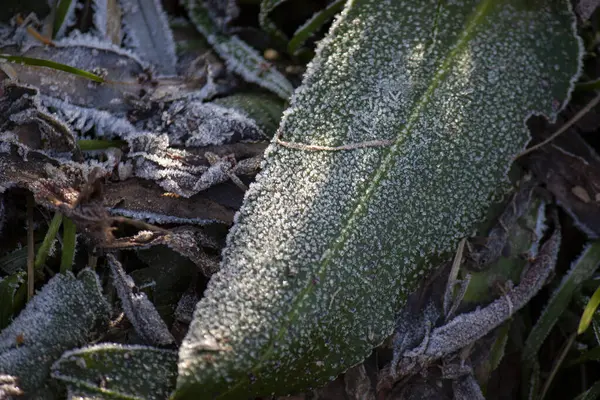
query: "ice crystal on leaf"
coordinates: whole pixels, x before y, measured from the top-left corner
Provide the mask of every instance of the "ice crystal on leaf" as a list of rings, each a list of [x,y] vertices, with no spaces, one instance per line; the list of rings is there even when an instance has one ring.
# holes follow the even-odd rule
[[[581,68],[581,45],[575,33],[575,20],[568,0],[552,2],[491,1],[415,2],[350,0],[319,49],[279,128],[279,139],[268,148],[263,171],[249,190],[230,234],[221,269],[212,278],[180,350],[177,398],[233,398],[294,392],[319,385],[362,360],[394,330],[395,314],[431,267],[432,261],[453,251],[459,239],[470,234],[502,184],[513,157],[522,150],[530,138],[524,121],[533,114],[544,114],[552,119],[567,100]],[[347,151],[310,151],[317,146],[346,146]],[[374,140],[386,145],[359,145]]]

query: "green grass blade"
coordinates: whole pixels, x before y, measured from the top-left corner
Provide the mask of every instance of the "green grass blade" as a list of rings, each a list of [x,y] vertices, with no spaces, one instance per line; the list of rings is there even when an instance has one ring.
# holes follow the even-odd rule
[[[595,400],[599,398],[600,396],[600,380],[598,380],[587,390],[584,392],[578,395],[574,400]]]
[[[71,8],[73,0],[59,0],[55,13],[55,17],[53,27],[53,32],[52,36],[55,40],[62,26],[65,24],[67,20],[67,16]]]
[[[79,148],[83,151],[91,151],[104,150],[110,148],[119,148],[127,145],[127,141],[115,140],[88,139],[82,139],[77,141]]]
[[[35,260],[34,266],[36,271],[40,271],[43,267],[46,261],[51,247],[55,239],[59,229],[62,223],[63,216],[60,212],[56,212],[49,226],[41,246],[36,255]]]
[[[553,294],[544,310],[527,338],[522,355],[522,359],[525,363],[529,363],[536,358],[538,352],[545,339],[568,306],[574,293],[582,282],[588,279],[594,272],[600,262],[600,241],[595,241],[585,249],[581,255],[574,263],[560,285]]]
[[[597,309],[600,304],[600,287],[598,287],[587,304],[583,312],[578,329],[578,334],[584,333],[588,328]]]
[[[64,274],[65,273],[72,270],[72,268],[76,247],[76,227],[71,219],[65,217],[63,223],[63,242],[61,258],[60,272]]]
[[[0,62],[4,60],[25,65],[43,67],[58,70],[79,76],[99,83],[103,83],[105,82],[104,78],[90,72],[83,70],[64,64],[48,60],[36,58],[19,56],[15,56],[4,54],[0,54]]]
[[[296,55],[299,49],[303,46],[307,39],[322,27],[325,23],[342,10],[346,0],[337,0],[321,11],[317,13],[303,25],[297,29],[294,35],[288,44],[288,50],[289,54]]]

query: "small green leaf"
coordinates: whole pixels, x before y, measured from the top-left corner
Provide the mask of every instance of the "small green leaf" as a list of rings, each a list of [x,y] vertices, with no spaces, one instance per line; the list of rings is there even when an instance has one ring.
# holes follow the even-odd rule
[[[164,350],[143,346],[124,346],[117,344],[102,344],[65,352],[60,359],[56,361],[52,367],[52,377],[68,384],[74,393],[81,391],[96,398],[139,400],[164,400],[174,388],[177,374],[177,353],[169,350]]]
[[[582,314],[578,329],[578,334],[584,333],[588,328],[597,309],[600,304],[600,287],[598,287],[587,304]]]
[[[203,34],[214,49],[225,61],[228,67],[233,71],[249,82],[255,83],[271,91],[285,100],[289,99],[292,93],[293,88],[289,81],[273,66],[264,59],[257,51],[235,36],[230,37],[220,33],[210,18],[207,10],[201,0],[187,0],[188,15],[198,30]]]
[[[450,256],[460,239],[470,234],[482,218],[498,190],[506,184],[508,168],[530,139],[525,122],[531,114],[544,114],[553,119],[567,101],[581,69],[582,48],[569,1],[466,0],[462,2],[350,0],[325,38],[283,117],[275,140],[265,152],[264,168],[248,192],[228,238],[220,271],[212,276],[180,351],[177,399],[236,398],[297,392],[321,385],[361,361],[394,330],[396,314],[436,264]]]
[[[51,248],[54,242],[59,229],[62,223],[63,217],[60,212],[55,212],[54,216],[49,226],[41,246],[37,252],[34,265],[36,270],[39,271],[43,268],[49,254]]]
[[[573,264],[571,268],[562,281],[560,285],[553,294],[529,335],[525,343],[522,355],[522,361],[529,363],[536,358],[539,349],[555,324],[568,306],[575,291],[583,281],[588,280],[597,268],[600,262],[600,242],[596,241],[587,247],[580,256]]]
[[[102,77],[87,71],[82,70],[65,64],[43,59],[29,57],[0,54],[0,61],[4,60],[7,61],[32,66],[37,66],[49,68],[69,73],[100,83],[104,83],[105,81]]]

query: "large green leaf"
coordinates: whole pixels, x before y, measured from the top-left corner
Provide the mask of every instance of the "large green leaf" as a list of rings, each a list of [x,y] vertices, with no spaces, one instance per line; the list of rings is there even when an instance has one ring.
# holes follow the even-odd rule
[[[457,2],[356,0],[348,3],[319,50],[279,127],[279,139],[267,150],[263,171],[247,193],[224,251],[222,269],[212,278],[180,350],[177,399],[234,398],[301,391],[321,384],[362,360],[393,331],[396,313],[434,263],[453,250],[460,238],[470,234],[503,183],[512,160],[530,139],[524,121],[535,112],[554,117],[566,102],[581,66],[581,45],[575,34],[575,21],[568,1],[514,0],[461,1]]]

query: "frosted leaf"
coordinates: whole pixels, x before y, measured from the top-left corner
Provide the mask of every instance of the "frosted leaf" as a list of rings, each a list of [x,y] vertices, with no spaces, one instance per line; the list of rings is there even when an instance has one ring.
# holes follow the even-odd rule
[[[92,108],[81,107],[60,99],[44,95],[40,95],[41,103],[55,112],[57,116],[70,125],[74,130],[84,134],[94,129],[94,133],[99,137],[110,139],[123,137],[138,130],[125,118],[116,116],[109,112]]]
[[[216,23],[220,30],[226,30],[227,25],[229,25],[232,20],[236,19],[239,15],[240,11],[237,5],[237,0],[200,0],[204,1],[207,8],[212,19]]]
[[[597,8],[600,4],[600,0],[579,0],[577,3],[576,10],[580,17],[584,20],[589,20],[592,15]]]
[[[287,0],[262,0],[260,4],[259,23],[262,29],[269,34],[282,45],[285,45],[289,39],[285,33],[277,27],[277,25],[269,18],[269,14],[276,8]]]
[[[145,60],[154,66],[160,75],[176,75],[175,68],[177,61],[173,36],[160,0],[120,0],[122,15],[123,30],[125,34],[124,45],[134,50]]]
[[[0,99],[0,126],[3,131],[13,131],[20,142],[33,149],[43,149],[57,153],[73,151],[75,147],[75,138],[67,126],[47,111],[40,103],[37,89],[6,80],[0,83],[1,94]]]
[[[192,320],[195,307],[199,300],[199,296],[197,295],[196,290],[193,288],[184,293],[181,298],[177,305],[174,315],[175,319],[180,322],[185,324],[189,324]]]
[[[291,96],[293,88],[289,81],[273,66],[263,59],[259,53],[236,36],[227,36],[219,32],[211,20],[206,9],[201,0],[188,0],[187,3],[188,14],[198,30],[203,34],[214,49],[225,61],[229,69],[238,74],[247,81],[257,84],[271,91],[286,100]]]
[[[552,120],[566,102],[580,71],[582,48],[569,2],[462,1],[444,2],[431,1],[413,2],[358,0],[348,2],[322,43],[280,124],[278,140],[267,149],[262,172],[247,193],[228,238],[220,271],[211,278],[180,351],[177,400],[217,394],[230,398],[290,393],[319,385],[361,361],[394,330],[395,315],[437,259],[450,255],[461,238],[470,234],[484,214],[497,188],[505,184],[508,166],[530,138],[524,121],[532,114],[547,114]],[[206,361],[202,344],[208,338],[221,347]],[[311,146],[330,148],[347,144],[348,151],[310,151]]]
[[[121,265],[113,255],[107,255],[113,278],[113,284],[121,301],[122,308],[126,316],[133,326],[137,334],[146,342],[154,345],[163,346],[174,343],[174,339],[165,323],[159,315],[151,301],[147,298],[146,294],[140,291],[133,280],[123,269]]]
[[[229,96],[217,98],[211,102],[216,104],[236,110],[255,121],[255,122],[263,131],[270,138],[273,133],[277,130],[284,108],[283,102],[278,98],[273,95],[258,93],[246,92],[248,93],[237,93]]]
[[[166,122],[164,131],[169,134],[170,144],[188,147],[202,147],[210,145],[219,145],[246,140],[254,141],[265,140],[266,136],[253,119],[234,109],[215,104],[196,101],[175,101],[165,112]]]
[[[126,346],[109,343],[105,343],[65,352],[61,358],[52,365],[52,377],[69,385],[70,399],[114,399],[147,400],[165,400],[174,387],[177,371],[176,366],[177,352],[144,346],[130,345]]]
[[[481,338],[506,321],[532,299],[544,285],[554,269],[561,241],[560,226],[558,224],[556,230],[540,250],[540,256],[530,263],[524,272],[520,284],[487,306],[469,313],[459,315],[444,325],[433,330],[430,337],[426,338],[418,348],[404,354],[405,359],[415,358],[421,360],[429,360],[437,359],[455,352]]]
[[[70,273],[56,275],[38,292],[14,321],[0,333],[0,371],[18,377],[19,387],[27,393],[31,393],[44,384],[50,373],[50,366],[66,350],[86,344],[91,338],[91,333],[102,324],[108,323],[109,305],[102,296],[100,283],[94,271],[86,269],[79,274],[77,279]]]

